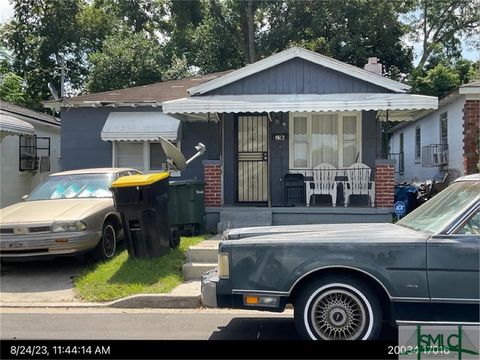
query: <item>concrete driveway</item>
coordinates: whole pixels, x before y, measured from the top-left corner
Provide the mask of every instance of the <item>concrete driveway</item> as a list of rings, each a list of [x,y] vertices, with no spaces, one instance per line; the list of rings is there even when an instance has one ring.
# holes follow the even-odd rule
[[[19,302],[25,303],[30,302],[65,302],[74,301],[73,282],[74,276],[78,274],[82,267],[75,258],[58,258],[53,260],[26,262],[7,263],[2,264],[0,272],[0,303]]]

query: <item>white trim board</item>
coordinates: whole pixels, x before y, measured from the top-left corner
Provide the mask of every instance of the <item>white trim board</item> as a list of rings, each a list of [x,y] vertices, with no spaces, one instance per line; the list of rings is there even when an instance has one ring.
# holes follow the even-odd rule
[[[353,77],[382,87],[397,92],[403,93],[409,90],[410,86],[381,76],[357,67],[305,49],[297,47],[293,47],[229,73],[199,85],[192,87],[187,90],[191,95],[200,95],[227,85],[295,58],[301,58],[305,60],[316,64],[345,74]]]

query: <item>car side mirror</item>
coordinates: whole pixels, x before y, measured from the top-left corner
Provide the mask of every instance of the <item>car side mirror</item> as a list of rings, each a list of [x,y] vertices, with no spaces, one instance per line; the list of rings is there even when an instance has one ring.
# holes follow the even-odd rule
[[[26,201],[28,199],[29,195],[27,194],[25,195],[23,195],[21,199],[24,201]]]

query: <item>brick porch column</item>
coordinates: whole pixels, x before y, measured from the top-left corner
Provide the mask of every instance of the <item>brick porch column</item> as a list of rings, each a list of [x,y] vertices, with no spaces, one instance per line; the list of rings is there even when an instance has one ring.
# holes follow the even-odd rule
[[[204,170],[205,192],[205,207],[222,207],[222,177],[221,164],[220,160],[203,160]]]
[[[464,130],[463,148],[464,152],[463,156],[464,174],[465,175],[471,174],[479,172],[478,166],[479,162],[479,151],[478,144],[480,136],[480,100],[466,100],[463,111],[463,118],[464,122],[463,126]]]
[[[395,159],[377,159],[375,163],[375,206],[378,208],[393,208],[394,204],[394,175]]]

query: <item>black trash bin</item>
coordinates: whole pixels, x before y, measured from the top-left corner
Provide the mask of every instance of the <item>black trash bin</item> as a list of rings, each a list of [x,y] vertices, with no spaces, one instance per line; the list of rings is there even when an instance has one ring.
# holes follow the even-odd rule
[[[411,185],[406,185],[402,184],[400,185],[395,185],[394,202],[401,201],[405,203],[405,208],[406,210],[405,215],[412,211],[420,205],[417,199],[418,191],[416,187]]]
[[[126,176],[118,179],[112,183],[112,191],[116,210],[121,214],[123,228],[124,230],[129,256],[140,258],[151,258],[160,256],[166,253],[170,246],[170,227],[168,213],[169,174],[165,172],[155,174]]]
[[[170,224],[177,227],[181,234],[198,235],[205,232],[205,223],[204,182],[197,180],[184,180],[180,181],[170,181],[169,203],[169,214]]]

